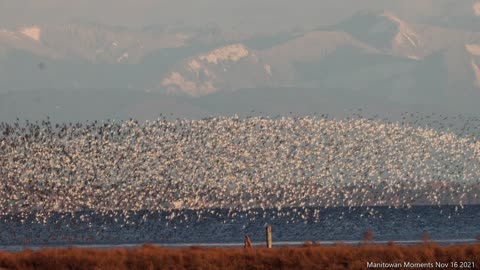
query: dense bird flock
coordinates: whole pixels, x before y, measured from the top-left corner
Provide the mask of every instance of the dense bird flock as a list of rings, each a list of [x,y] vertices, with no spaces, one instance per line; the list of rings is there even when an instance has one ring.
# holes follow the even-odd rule
[[[239,210],[294,207],[325,206],[374,206],[409,207],[415,204],[457,204],[478,203],[480,171],[480,141],[447,130],[443,131],[402,123],[356,117],[336,120],[323,115],[302,117],[214,117],[197,120],[168,120],[164,117],[140,124],[135,120],[58,124],[49,121],[4,123],[0,124],[0,216],[25,213],[36,213],[40,220],[54,213],[71,213],[77,211],[93,211],[100,214],[115,211],[157,211],[177,209],[202,209],[223,208]]]

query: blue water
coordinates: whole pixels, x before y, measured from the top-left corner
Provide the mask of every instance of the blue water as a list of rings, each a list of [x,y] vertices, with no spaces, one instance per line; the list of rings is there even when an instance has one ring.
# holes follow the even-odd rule
[[[233,243],[241,243],[247,233],[254,242],[264,242],[265,224],[272,224],[274,243],[298,244],[308,240],[323,243],[342,241],[354,243],[362,240],[366,230],[372,229],[374,240],[380,243],[391,240],[408,243],[422,240],[428,234],[431,239],[440,243],[468,242],[480,236],[480,205],[468,205],[463,207],[455,206],[414,206],[410,208],[366,207],[350,208],[288,208],[277,211],[256,209],[248,211],[237,211],[225,209],[194,210],[178,210],[151,213],[143,211],[129,212],[127,217],[119,213],[110,213],[113,217],[87,212],[62,215],[57,213],[48,218],[45,223],[37,222],[34,215],[27,216],[22,222],[21,217],[12,215],[0,217],[0,249],[6,249],[13,246],[61,246],[70,245],[111,246],[134,245],[145,243],[154,243],[175,246],[203,244],[218,245]]]

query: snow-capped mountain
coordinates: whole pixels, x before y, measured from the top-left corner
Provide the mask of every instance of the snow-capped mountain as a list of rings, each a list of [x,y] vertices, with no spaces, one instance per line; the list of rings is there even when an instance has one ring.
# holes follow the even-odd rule
[[[475,16],[480,16],[480,2],[477,2],[473,4],[472,7],[473,12]]]
[[[326,28],[331,31],[339,31],[348,33],[353,37],[379,50],[389,53],[398,54],[413,53],[421,47],[424,46],[421,36],[414,28],[394,14],[387,11],[381,13],[367,12],[362,12],[352,17],[352,18],[332,27]]]
[[[184,93],[193,96],[199,96],[213,93],[220,90],[233,90],[241,88],[252,88],[262,86],[267,86],[272,74],[270,65],[262,62],[255,51],[242,44],[231,44],[231,45],[220,47],[202,54],[197,55],[182,62],[165,76],[161,82],[161,85],[166,88],[168,93]]]
[[[79,59],[86,60],[93,63],[120,63],[124,62],[133,63],[137,63],[142,60],[144,56],[153,51],[165,48],[175,48],[184,46],[188,36],[181,33],[170,33],[141,31],[137,31],[116,27],[111,27],[95,24],[88,24],[73,23],[62,25],[45,25],[43,26],[35,25],[23,27],[13,30],[3,30],[4,36],[2,40],[9,47],[13,49],[22,49],[36,55],[56,59]]]
[[[155,26],[144,28],[131,28],[107,26],[93,23],[74,23],[54,25],[33,24],[24,26],[0,28],[0,93],[6,93],[2,99],[14,99],[18,90],[36,91],[40,93],[45,89],[65,89],[71,91],[80,91],[100,89],[114,93],[119,89],[157,95],[170,102],[124,100],[130,110],[141,111],[158,106],[174,106],[176,98],[193,98],[203,102],[209,99],[229,100],[237,95],[246,95],[243,100],[248,108],[248,96],[257,91],[259,95],[271,95],[297,89],[307,89],[308,96],[298,95],[313,100],[329,100],[332,93],[342,93],[342,98],[375,97],[386,103],[402,106],[421,105],[475,110],[476,106],[465,106],[480,98],[480,31],[462,26],[459,14],[469,14],[468,20],[477,20],[480,7],[477,1],[470,4],[461,6],[447,21],[435,16],[412,22],[391,11],[371,12],[360,12],[332,25],[306,29],[298,28],[277,33],[245,33],[215,26],[200,27],[176,26]],[[190,111],[206,112],[204,107]],[[448,27],[442,25],[451,22]]]

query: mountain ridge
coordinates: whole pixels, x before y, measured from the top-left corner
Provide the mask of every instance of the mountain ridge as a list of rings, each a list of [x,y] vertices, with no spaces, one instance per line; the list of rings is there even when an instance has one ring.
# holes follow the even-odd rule
[[[351,98],[362,94],[368,96],[376,95],[393,102],[422,102],[436,104],[441,107],[455,99],[467,101],[480,97],[480,32],[438,26],[434,24],[412,23],[390,11],[385,10],[378,12],[367,11],[353,14],[350,18],[331,26],[307,30],[297,29],[276,34],[264,35],[227,31],[218,26],[198,27],[172,27],[128,28],[78,22],[61,25],[47,25],[33,24],[10,29],[0,28],[0,93],[23,89],[40,89],[44,88],[63,89],[129,89],[133,92],[161,93],[167,96],[207,97],[216,93],[242,91],[246,89],[279,89],[284,87],[322,89],[347,89]]]

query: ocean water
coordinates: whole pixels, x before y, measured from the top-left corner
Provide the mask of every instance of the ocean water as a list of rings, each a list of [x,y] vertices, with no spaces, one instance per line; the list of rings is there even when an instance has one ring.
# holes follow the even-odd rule
[[[410,208],[368,207],[347,208],[343,207],[327,208],[322,207],[316,208],[253,209],[242,211],[227,209],[178,210],[160,212],[139,211],[135,212],[113,212],[102,214],[85,211],[65,214],[55,213],[43,222],[36,221],[37,214],[0,216],[0,249],[8,250],[22,248],[45,246],[60,246],[81,245],[97,247],[130,246],[146,243],[151,243],[168,246],[201,245],[212,246],[233,246],[242,244],[245,235],[249,235],[252,241],[259,243],[264,241],[266,223],[272,226],[274,244],[297,244],[309,241],[327,244],[336,242],[357,243],[362,241],[365,232],[370,229],[373,234],[373,239],[379,243],[385,243],[390,240],[402,243],[414,243],[427,237],[439,243],[473,242],[480,234],[480,205],[467,205],[462,207],[458,206],[414,206]]]

